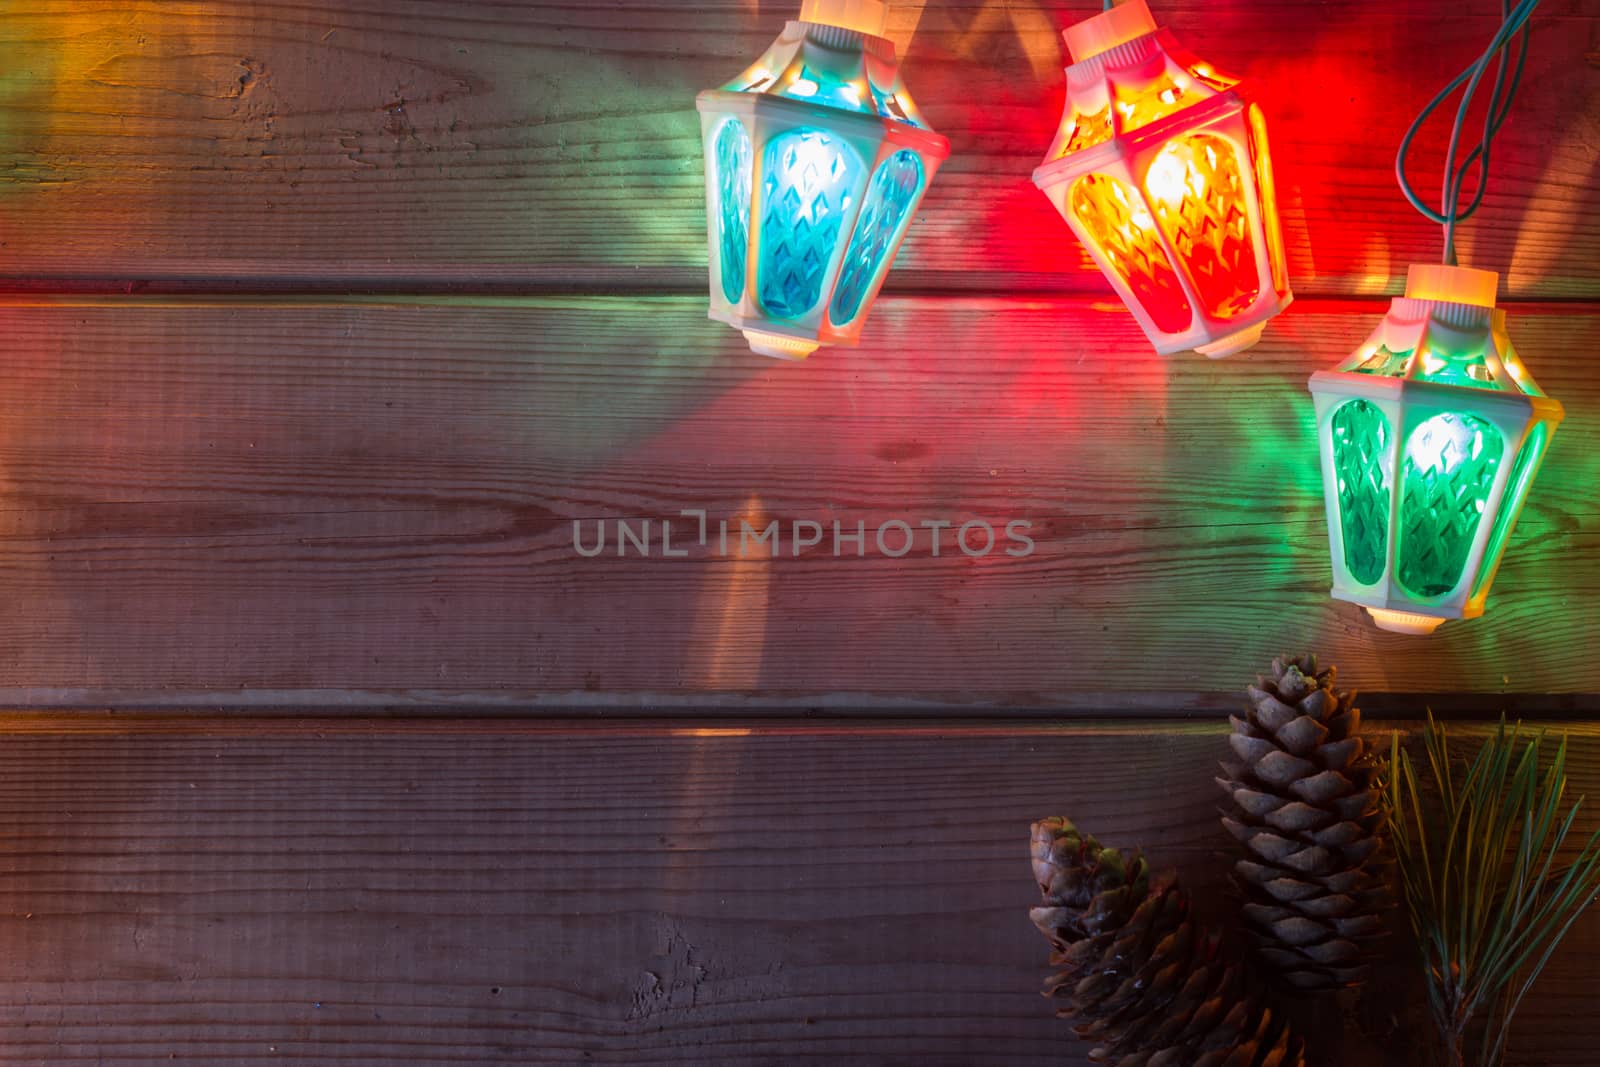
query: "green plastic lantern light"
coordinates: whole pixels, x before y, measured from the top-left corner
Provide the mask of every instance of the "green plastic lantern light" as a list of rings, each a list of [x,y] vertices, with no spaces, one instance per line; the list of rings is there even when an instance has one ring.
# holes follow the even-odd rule
[[[950,145],[930,129],[901,81],[893,43],[883,36],[885,8],[883,0],[803,0],[799,21],[791,21],[759,60],[727,86],[699,94],[706,165],[711,317],[741,329],[755,353],[800,360],[822,345],[854,345],[911,220]]]
[[[1405,633],[1429,633],[1446,619],[1479,616],[1510,534],[1563,412],[1561,404],[1545,395],[1520,361],[1507,333],[1504,312],[1495,308],[1496,273],[1457,267],[1421,265],[1410,268],[1405,296],[1393,300],[1388,314],[1368,341],[1334,370],[1315,373],[1309,384],[1315,398],[1336,597],[1364,605],[1380,628]]]
[[[1455,225],[1473,214],[1483,199],[1492,138],[1506,117],[1522,71],[1528,39],[1527,22],[1539,0],[1525,0],[1507,13],[1489,48],[1425,107],[1401,142],[1396,167],[1402,192],[1427,218],[1444,225],[1444,264],[1411,266],[1405,289],[1367,342],[1337,368],[1312,375],[1336,598],[1363,605],[1380,628],[1401,633],[1429,634],[1445,620],[1478,617],[1534,479],[1564,413],[1562,405],[1542,391],[1519,359],[1508,335],[1504,312],[1496,308],[1497,273],[1456,266]],[[1423,204],[1405,176],[1408,147],[1429,113],[1466,83],[1446,157],[1441,210]],[[1498,68],[1481,144],[1456,167],[1460,136],[1475,87],[1496,61]],[[1470,203],[1462,204],[1464,183],[1475,168],[1478,188]],[[1507,56],[1520,29],[1520,55],[1509,78]]]

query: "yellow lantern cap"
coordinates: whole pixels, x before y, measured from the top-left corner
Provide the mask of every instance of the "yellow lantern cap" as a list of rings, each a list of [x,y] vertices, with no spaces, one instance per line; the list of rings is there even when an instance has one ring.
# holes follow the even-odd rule
[[[1463,304],[1491,309],[1495,307],[1498,278],[1498,272],[1437,264],[1414,264],[1409,267],[1405,294],[1407,298]]]
[[[1062,33],[1074,64],[1082,62],[1136,38],[1155,31],[1157,26],[1144,0],[1127,0],[1105,11],[1069,27]]]
[[[803,0],[799,21],[835,26],[875,37],[883,37],[886,20],[886,0]]]

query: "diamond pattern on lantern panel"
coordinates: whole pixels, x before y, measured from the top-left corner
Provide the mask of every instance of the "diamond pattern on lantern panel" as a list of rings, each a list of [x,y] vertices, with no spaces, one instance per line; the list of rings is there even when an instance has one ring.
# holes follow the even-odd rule
[[[1176,334],[1188,328],[1192,319],[1189,304],[1141,196],[1125,183],[1103,174],[1088,174],[1074,183],[1069,198],[1071,217],[1077,220],[1093,243],[1153,321],[1158,331]]]
[[[874,176],[843,262],[839,281],[832,302],[831,317],[835,324],[841,325],[853,321],[882,268],[886,270],[905,222],[921,193],[923,184],[923,165],[913,151],[901,150],[881,165]]]
[[[1247,110],[1248,128],[1248,150],[1255,172],[1259,206],[1265,223],[1268,255],[1275,291],[1284,295],[1288,290],[1285,259],[1286,254],[1276,199],[1275,182],[1272,169],[1263,113],[1258,105],[1251,104]]]
[[[1346,569],[1356,581],[1368,585],[1379,581],[1387,565],[1387,542],[1390,513],[1390,424],[1382,411],[1370,402],[1358,399],[1343,404],[1331,418],[1332,447]]]
[[[1236,152],[1228,142],[1212,134],[1193,134],[1167,143],[1147,172],[1144,183],[1162,230],[1176,251],[1205,312],[1218,319],[1231,319],[1249,310],[1260,294],[1260,279],[1253,232],[1245,207],[1245,190]]]
[[[1443,413],[1426,420],[1413,431],[1406,444],[1401,490],[1400,537],[1397,572],[1400,583],[1414,596],[1433,597],[1447,594],[1458,585],[1505,448],[1500,432],[1488,422],[1468,414]]]
[[[1546,449],[1549,438],[1548,424],[1539,422],[1529,431],[1511,473],[1487,543],[1483,562],[1471,593],[1476,596],[1491,576],[1503,553],[1508,539],[1528,494],[1534,474]]]
[[[729,119],[721,128],[715,141],[715,156],[719,195],[720,276],[724,296],[731,303],[738,303],[743,295],[745,284],[752,177],[752,152],[748,132],[738,119]]]
[[[852,206],[862,167],[853,151],[839,139],[818,130],[792,130],[770,141],[763,156],[762,215],[758,282],[760,302],[773,316],[795,318],[809,312],[818,303],[844,218]]]

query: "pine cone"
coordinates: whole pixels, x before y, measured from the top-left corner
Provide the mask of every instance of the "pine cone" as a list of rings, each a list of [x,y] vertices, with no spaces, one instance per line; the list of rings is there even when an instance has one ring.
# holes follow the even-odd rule
[[[1274,659],[1271,676],[1248,688],[1250,706],[1244,718],[1233,716],[1230,744],[1238,762],[1224,762],[1218,783],[1232,800],[1232,810],[1222,817],[1223,826],[1246,847],[1247,857],[1235,863],[1236,878],[1246,896],[1243,917],[1254,937],[1258,958],[1294,987],[1319,991],[1356,984],[1364,977],[1371,941],[1385,932],[1380,913],[1386,896],[1373,859],[1383,822],[1375,781],[1382,765],[1365,755],[1354,693],[1334,690],[1335,668],[1317,672],[1315,656]]]
[[[1078,1036],[1100,1043],[1089,1059],[1122,1067],[1304,1067],[1303,1047],[1285,1022],[1245,988],[1241,968],[1220,958],[1216,939],[1203,934],[1191,916],[1189,898],[1171,877],[1152,879],[1146,861],[1137,854],[1127,861],[1118,850],[1104,848],[1063,818],[1050,818],[1032,825],[1032,865],[1046,905],[1031,910],[1030,917],[1056,948],[1050,960],[1060,971],[1045,983],[1045,995],[1066,1001],[1057,1015],[1074,1020]]]

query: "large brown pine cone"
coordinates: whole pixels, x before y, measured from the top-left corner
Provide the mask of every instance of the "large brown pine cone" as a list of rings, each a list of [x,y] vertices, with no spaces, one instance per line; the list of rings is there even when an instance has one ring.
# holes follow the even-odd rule
[[[1056,948],[1050,960],[1060,971],[1046,982],[1045,995],[1065,1001],[1057,1014],[1073,1020],[1079,1037],[1099,1043],[1089,1059],[1122,1067],[1304,1067],[1303,1047],[1286,1022],[1245,987],[1240,967],[1220,958],[1217,939],[1202,933],[1191,916],[1188,895],[1169,877],[1152,879],[1146,861],[1136,853],[1130,860],[1081,833],[1067,819],[1053,817],[1032,825],[1032,865],[1045,903],[1029,915]]]
[[[1364,976],[1371,941],[1385,932],[1380,913],[1385,897],[1375,858],[1383,821],[1376,784],[1382,766],[1365,754],[1354,693],[1334,690],[1335,668],[1317,671],[1315,656],[1274,659],[1270,674],[1248,689],[1249,707],[1244,717],[1232,716],[1230,744],[1236,759],[1222,763],[1223,777],[1216,780],[1233,802],[1221,821],[1248,853],[1235,864],[1236,879],[1246,895],[1243,916],[1254,937],[1257,956],[1288,983],[1303,990],[1321,990],[1356,984]]]

